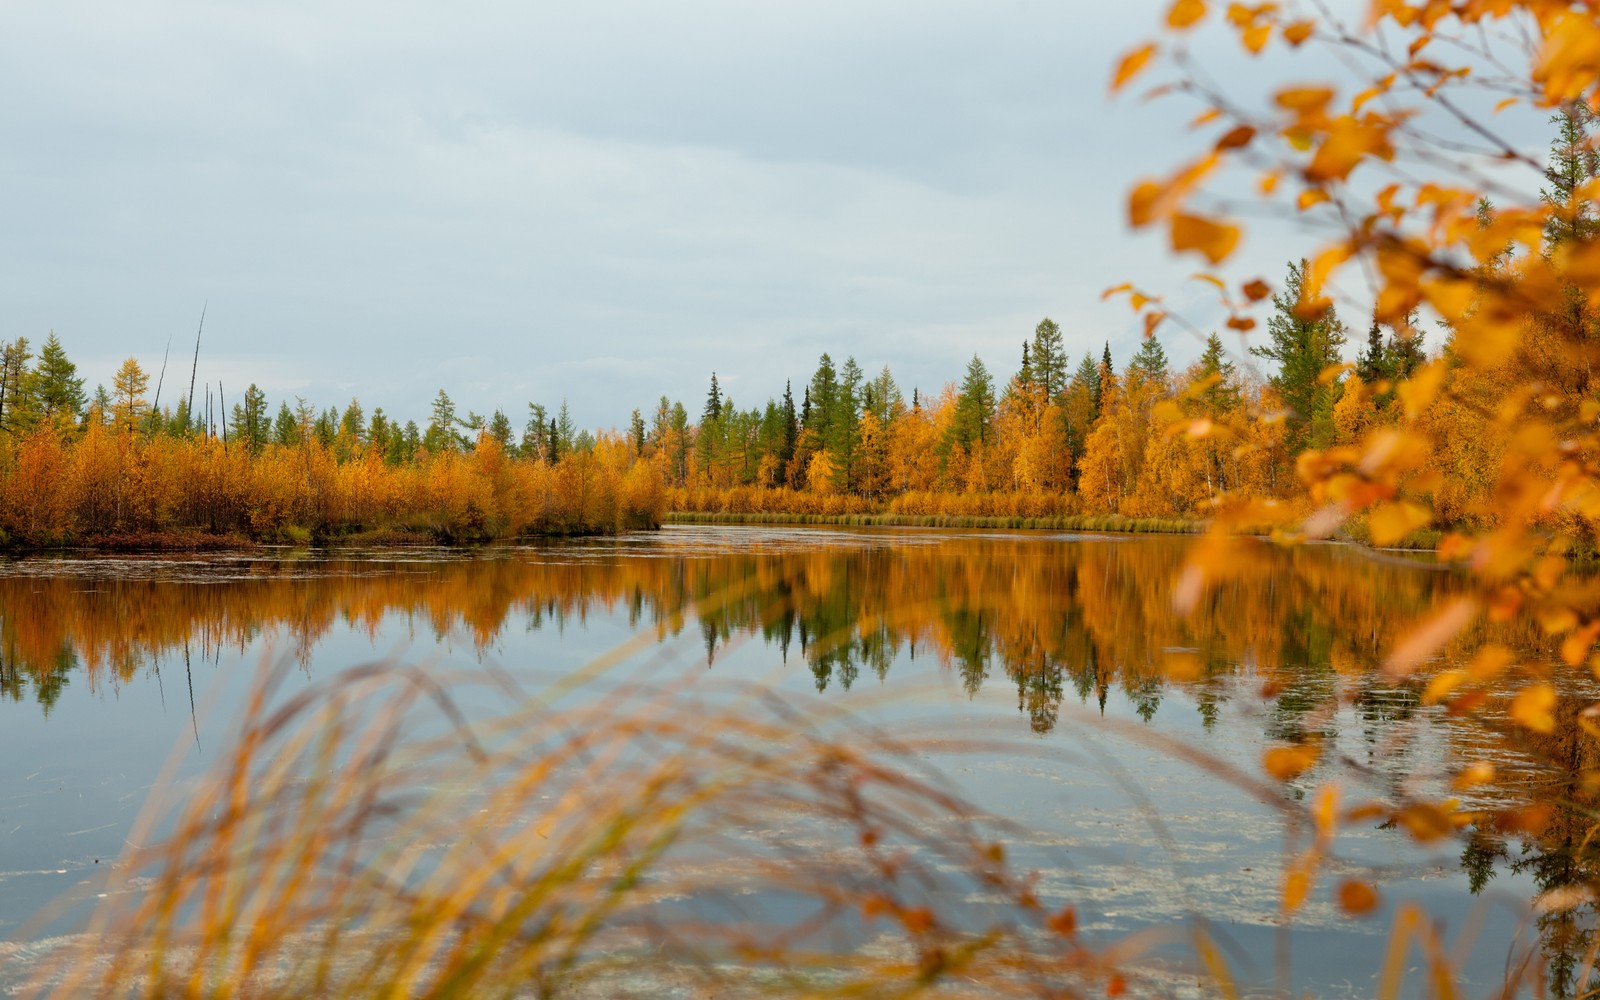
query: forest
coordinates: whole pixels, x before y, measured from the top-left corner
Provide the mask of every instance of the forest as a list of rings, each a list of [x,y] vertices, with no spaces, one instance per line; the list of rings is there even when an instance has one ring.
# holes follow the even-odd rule
[[[4,344],[0,362],[0,529],[12,546],[152,541],[156,535],[292,541],[333,538],[467,540],[655,526],[666,511],[738,514],[846,515],[850,514],[1047,519],[1080,516],[1197,520],[1226,495],[1271,498],[1302,512],[1308,495],[1295,469],[1304,456],[1351,444],[1375,427],[1394,422],[1407,405],[1394,388],[1427,361],[1421,332],[1372,323],[1359,346],[1334,309],[1309,321],[1294,314],[1306,265],[1291,261],[1261,345],[1232,351],[1212,332],[1195,363],[1177,370],[1154,335],[1120,365],[1108,347],[1072,362],[1061,326],[1047,317],[1021,342],[1018,368],[1001,380],[975,354],[963,374],[934,393],[904,392],[886,364],[870,378],[853,356],[838,364],[825,353],[797,398],[792,382],[763,406],[743,409],[720,390],[715,373],[698,416],[663,395],[648,418],[634,408],[625,430],[578,431],[566,409],[530,403],[520,434],[506,413],[463,413],[441,388],[423,428],[352,399],[343,409],[282,401],[275,412],[254,383],[229,409],[222,388],[163,407],[146,371],[132,358],[91,395],[53,332],[34,355],[26,337]],[[1460,375],[1422,413],[1429,466],[1439,473],[1423,498],[1445,524],[1486,524],[1486,484],[1473,476],[1492,457],[1493,441],[1470,429],[1470,398],[1487,390]],[[1381,529],[1379,541],[1394,542],[1421,524],[1401,523]],[[1453,352],[1447,329],[1440,356]]]

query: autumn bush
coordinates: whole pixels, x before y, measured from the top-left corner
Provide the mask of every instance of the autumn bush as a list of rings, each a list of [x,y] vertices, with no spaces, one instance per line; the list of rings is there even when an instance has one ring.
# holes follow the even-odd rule
[[[90,543],[98,539],[200,532],[274,542],[403,528],[446,541],[475,541],[529,534],[605,532],[659,524],[665,498],[657,468],[647,463],[618,462],[606,446],[552,464],[508,459],[489,441],[467,454],[449,451],[393,466],[371,450],[341,461],[316,441],[292,446],[269,445],[257,451],[211,438],[149,434],[90,420],[80,433],[49,424],[38,427],[17,445],[0,477],[0,529],[11,544],[27,547]]]

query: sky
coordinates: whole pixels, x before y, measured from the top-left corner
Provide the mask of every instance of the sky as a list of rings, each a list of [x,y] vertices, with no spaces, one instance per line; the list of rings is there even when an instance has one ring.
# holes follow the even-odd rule
[[[360,401],[421,422],[442,387],[463,411],[504,409],[519,426],[529,402],[568,403],[580,427],[620,427],[664,393],[698,411],[712,371],[738,406],[758,405],[809,378],[821,353],[854,357],[870,374],[888,363],[902,388],[936,392],[976,354],[1003,380],[1041,316],[1056,318],[1073,355],[1110,345],[1120,363],[1138,347],[1138,323],[1125,304],[1099,300],[1105,287],[1129,280],[1170,292],[1178,308],[1203,300],[1157,234],[1127,232],[1124,194],[1135,178],[1171,168],[1193,144],[1181,131],[1194,106],[1106,97],[1113,59],[1155,30],[1164,3],[1057,0],[726,2],[308,2],[90,2],[67,5],[29,2],[9,6],[0,50],[0,338],[58,336],[93,388],[131,354],[157,379],[170,340],[165,402],[186,389],[198,319],[206,312],[197,376],[235,399],[254,381],[276,402],[300,395],[320,407]],[[1241,255],[1268,277],[1280,276],[1290,244],[1264,237]],[[1197,346],[1172,342],[1168,353],[1184,361]]]

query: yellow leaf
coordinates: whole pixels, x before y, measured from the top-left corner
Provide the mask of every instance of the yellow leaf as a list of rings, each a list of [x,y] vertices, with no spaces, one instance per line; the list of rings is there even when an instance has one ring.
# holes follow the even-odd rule
[[[1389,680],[1398,680],[1411,674],[1425,660],[1439,651],[1475,617],[1478,611],[1478,603],[1470,597],[1461,597],[1451,602],[1397,644],[1384,664],[1383,673]]]
[[[1381,504],[1373,510],[1369,518],[1369,527],[1372,543],[1380,547],[1392,545],[1431,522],[1433,513],[1426,507],[1411,500]]]
[[[1464,791],[1487,783],[1495,779],[1496,771],[1493,765],[1483,762],[1477,762],[1467,766],[1460,771],[1452,781],[1452,786],[1458,790]]]
[[[1175,0],[1167,14],[1167,24],[1170,28],[1177,29],[1188,28],[1207,14],[1204,0]]]
[[[1263,754],[1263,766],[1267,773],[1278,780],[1287,781],[1301,774],[1315,764],[1319,756],[1319,750],[1314,746],[1302,744],[1272,747]]]
[[[1309,188],[1304,190],[1298,195],[1296,203],[1298,210],[1305,211],[1320,203],[1327,202],[1329,198],[1326,192],[1319,188]]]
[[[1159,49],[1155,43],[1148,43],[1123,56],[1116,67],[1110,88],[1113,93],[1118,91],[1143,70]]]
[[[1252,54],[1259,54],[1270,39],[1271,25],[1265,23],[1255,25],[1241,32],[1241,41],[1245,48]]]
[[[1241,233],[1238,227],[1197,216],[1179,213],[1173,216],[1171,227],[1171,245],[1174,252],[1193,250],[1203,254],[1211,264],[1218,264],[1227,258],[1237,246]]]
[[[1286,41],[1293,47],[1298,47],[1312,35],[1314,28],[1313,22],[1302,20],[1291,23],[1283,28],[1283,35]]]
[[[1448,370],[1448,361],[1441,357],[1416,370],[1409,378],[1399,384],[1396,391],[1403,404],[1407,420],[1415,420],[1433,401],[1442,387],[1444,378]]]
[[[1508,710],[1508,715],[1515,723],[1533,731],[1547,735],[1554,732],[1556,723],[1553,712],[1558,700],[1556,690],[1547,683],[1537,683],[1524,688],[1514,697]]]
[[[1310,114],[1320,114],[1334,96],[1334,91],[1329,87],[1289,87],[1278,92],[1274,99],[1279,106],[1304,117]]]
[[[1513,97],[1506,98],[1496,103],[1491,112],[1497,114],[1519,102],[1518,98]]]
[[[1312,884],[1312,873],[1307,867],[1297,866],[1286,872],[1283,893],[1283,910],[1292,913],[1302,906],[1309,894]]]

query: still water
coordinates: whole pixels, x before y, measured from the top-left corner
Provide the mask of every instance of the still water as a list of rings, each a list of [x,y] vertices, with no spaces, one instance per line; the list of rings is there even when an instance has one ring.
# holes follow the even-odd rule
[[[1418,901],[1443,927],[1471,982],[1486,989],[1531,955],[1563,994],[1593,940],[1593,907],[1533,916],[1529,905],[1541,892],[1590,880],[1595,854],[1578,849],[1588,822],[1565,803],[1572,778],[1594,755],[1572,720],[1597,693],[1576,682],[1562,694],[1565,730],[1529,751],[1504,738],[1495,710],[1468,721],[1421,705],[1415,689],[1386,686],[1375,669],[1398,636],[1455,588],[1451,576],[1418,561],[1331,545],[1261,551],[1189,618],[1172,614],[1170,595],[1186,546],[1182,539],[1013,533],[670,526],[657,533],[481,550],[256,551],[231,555],[31,558],[0,564],[0,989],[83,919],[126,846],[152,789],[181,789],[225,754],[253,680],[274,664],[292,663],[281,696],[360,664],[397,659],[437,673],[486,664],[531,694],[639,636],[646,640],[588,683],[603,698],[606,685],[647,676],[715,698],[720,686],[761,684],[802,711],[819,702],[860,726],[919,733],[931,763],[982,813],[1007,822],[1013,863],[1036,872],[1042,900],[1075,905],[1086,934],[1103,942],[1204,917],[1243,979],[1270,985],[1283,963],[1293,987],[1327,995],[1371,995],[1397,904]],[[1379,883],[1382,907],[1364,920],[1340,915],[1327,877],[1291,921],[1281,915],[1287,810],[1302,809],[1308,790],[1336,778],[1353,798],[1435,793],[1465,761],[1495,763],[1498,782],[1474,793],[1486,806],[1551,803],[1552,819],[1540,834],[1480,831],[1425,848],[1378,822],[1340,834],[1330,871]],[[1218,776],[1229,765],[1258,779],[1264,749],[1311,736],[1328,748],[1315,769],[1275,789],[1282,802],[1264,802]],[[1500,636],[1536,661],[1549,655],[1532,636]],[[493,710],[492,697],[465,695],[468,712]],[[1463,637],[1447,656],[1466,656],[1478,634]],[[1181,965],[1182,947],[1161,953]]]

